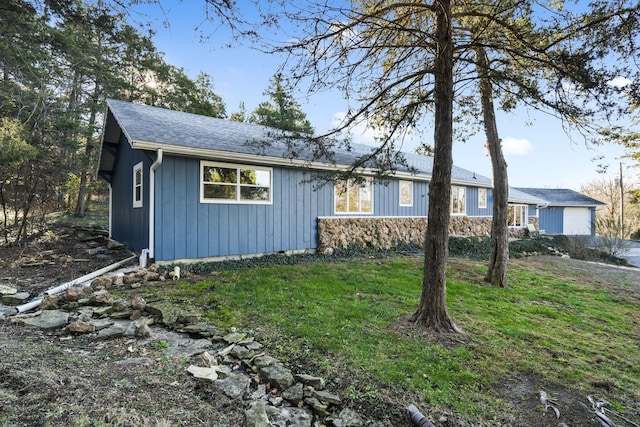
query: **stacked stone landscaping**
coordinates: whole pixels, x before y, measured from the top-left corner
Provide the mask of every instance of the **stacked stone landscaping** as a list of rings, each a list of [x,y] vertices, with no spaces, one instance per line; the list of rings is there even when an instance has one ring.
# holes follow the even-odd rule
[[[318,221],[318,237],[319,245],[318,250],[322,253],[331,253],[333,249],[345,249],[351,246],[367,247],[377,250],[388,250],[405,245],[422,246],[427,226],[427,217],[320,217]],[[491,217],[451,216],[449,228],[449,234],[453,236],[476,237],[490,237],[491,225]],[[526,228],[510,227],[509,232],[511,238],[519,238],[525,236]],[[530,222],[536,224],[538,218],[530,218]]]
[[[265,353],[262,345],[249,333],[233,329],[225,331],[202,321],[199,315],[178,308],[166,301],[148,303],[138,295],[129,301],[115,300],[108,289],[117,286],[127,286],[135,289],[149,283],[168,279],[152,269],[140,269],[125,275],[102,276],[92,281],[90,286],[73,286],[62,294],[44,297],[37,313],[17,314],[13,306],[25,303],[28,296],[6,286],[1,289],[0,320],[51,330],[62,329],[73,335],[88,335],[99,341],[122,336],[135,338],[139,346],[162,346],[164,355],[187,361],[186,375],[191,375],[212,385],[231,399],[243,399],[245,403],[245,427],[281,426],[298,427],[334,426],[339,427],[353,426],[384,427],[389,425],[367,419],[344,405],[340,396],[325,389],[325,379],[304,373],[294,373],[283,363]],[[154,360],[145,357],[115,361],[120,365],[149,365],[152,370]]]

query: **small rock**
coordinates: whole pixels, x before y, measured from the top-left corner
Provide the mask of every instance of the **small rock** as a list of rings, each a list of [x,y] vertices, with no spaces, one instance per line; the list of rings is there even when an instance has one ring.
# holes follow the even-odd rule
[[[153,337],[153,333],[150,327],[145,323],[141,321],[136,321],[131,324],[133,328],[133,333],[132,335],[138,338],[148,338]],[[124,334],[127,335],[127,333]]]
[[[239,373],[230,375],[226,378],[217,380],[214,383],[226,396],[232,399],[238,398],[244,394],[247,390],[249,386],[250,382],[249,377],[243,374]]]
[[[82,288],[78,286],[72,286],[66,290],[63,296],[63,298],[67,301],[77,301],[83,297],[84,296],[84,292]]]
[[[131,358],[118,361],[115,362],[115,364],[120,366],[141,365],[150,365],[154,363],[153,359],[142,357],[144,358]]]
[[[340,413],[337,419],[333,420],[334,427],[360,427],[364,426],[364,422],[358,413],[348,408],[344,408]]]
[[[297,383],[287,389],[282,393],[282,397],[295,405],[303,399],[303,383]]]
[[[288,426],[303,427],[312,427],[313,413],[309,410],[305,408],[300,408],[282,407],[280,408],[275,408],[276,410],[270,418],[270,420],[273,426],[282,427]]]
[[[71,332],[80,333],[85,334],[94,332],[96,329],[94,325],[85,322],[81,320],[75,320],[77,321],[70,322],[67,326],[67,330]]]
[[[233,332],[223,337],[224,341],[225,341],[230,344],[234,344],[244,340],[247,334],[243,333]]]
[[[60,296],[56,295],[46,295],[42,300],[40,305],[40,309],[45,310],[49,310],[54,309],[57,307],[58,303],[60,300]]]
[[[230,354],[236,358],[240,360],[247,359],[249,359],[253,357],[254,353],[253,351],[249,350],[245,347],[240,345],[235,345]]]
[[[22,323],[28,325],[36,327],[43,329],[54,329],[61,328],[67,325],[69,317],[69,315],[67,312],[59,310],[44,310],[40,315],[33,317],[22,319],[21,320]]]
[[[245,427],[267,427],[271,426],[271,424],[265,410],[265,403],[260,401],[251,404],[249,408],[245,412]]]
[[[328,405],[325,404],[321,402],[317,399],[313,397],[305,398],[304,402],[312,408],[320,417],[324,417],[328,415]]]
[[[295,374],[295,380],[300,382],[305,385],[310,386],[317,390],[323,389],[325,385],[325,380],[322,378],[304,374]]]
[[[113,302],[112,307],[114,311],[122,311],[129,307],[129,303],[126,301],[122,299],[120,299]]]
[[[142,317],[142,311],[138,310],[133,310],[129,318],[131,320],[136,320]]]
[[[95,279],[91,282],[91,287],[95,290],[109,289],[111,287],[112,283],[112,277],[102,276]]]
[[[323,402],[328,403],[339,405],[342,403],[342,402],[339,396],[323,391],[318,391],[314,390],[313,392],[313,396]]]
[[[113,297],[108,291],[103,289],[103,290],[94,291],[89,300],[90,304],[102,305],[113,304]]]
[[[293,376],[290,370],[279,363],[273,364],[259,369],[260,376],[262,377],[273,386],[283,390],[287,389],[293,385],[294,381]]]
[[[191,373],[195,378],[203,379],[211,381],[217,381],[218,377],[217,371],[211,367],[202,367],[194,365],[190,365],[187,369],[187,372]]]
[[[160,279],[160,275],[156,272],[146,272],[148,273],[144,276],[144,280],[150,282],[159,281]]]
[[[193,357],[193,364],[197,366],[202,367],[209,368],[215,366],[218,362],[216,357],[212,355],[207,351],[205,351]]]
[[[2,302],[7,305],[17,306],[27,303],[31,296],[29,292],[18,292],[17,293],[5,295],[2,296]]]
[[[17,293],[18,292],[17,289],[11,286],[3,284],[0,284],[0,295],[13,295]]]
[[[116,241],[112,239],[109,239],[107,242],[107,248],[111,250],[122,248],[125,246],[124,244]]]
[[[131,302],[131,306],[134,310],[138,310],[142,311],[144,310],[146,305],[146,301],[141,297],[137,296],[133,298]]]

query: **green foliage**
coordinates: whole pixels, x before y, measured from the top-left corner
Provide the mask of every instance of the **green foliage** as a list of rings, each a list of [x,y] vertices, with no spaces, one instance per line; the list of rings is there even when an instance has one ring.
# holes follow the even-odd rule
[[[249,122],[256,123],[282,130],[307,134],[313,134],[314,130],[306,116],[291,94],[291,88],[284,84],[282,74],[276,74],[271,79],[269,88],[265,91],[265,95],[269,96],[271,101],[266,101],[260,104],[251,114],[248,120]]]
[[[640,240],[640,229],[637,230],[631,234],[630,238],[633,240]]]
[[[0,167],[5,167],[19,164],[26,161],[34,159],[37,153],[37,149],[27,143],[24,138],[25,129],[18,120],[5,118],[0,118]]]

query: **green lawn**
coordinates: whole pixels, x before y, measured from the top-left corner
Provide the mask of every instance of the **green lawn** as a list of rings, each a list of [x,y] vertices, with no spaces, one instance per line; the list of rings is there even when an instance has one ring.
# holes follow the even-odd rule
[[[202,308],[208,319],[221,325],[253,329],[277,356],[293,365],[304,361],[322,372],[312,373],[346,378],[343,390],[349,397],[370,400],[373,404],[378,399],[406,399],[405,404],[418,402],[471,418],[488,419],[509,409],[498,391],[502,383],[525,374],[548,386],[559,384],[585,396],[594,393],[594,384],[611,384],[607,397],[618,410],[625,411],[625,403],[640,401],[640,313],[637,296],[616,293],[617,288],[629,287],[628,283],[605,282],[587,273],[580,276],[535,258],[512,262],[509,273],[509,287],[505,289],[491,287],[482,282],[484,264],[475,261],[450,259],[448,274],[448,306],[450,314],[466,333],[460,336],[440,338],[419,332],[406,320],[418,305],[422,275],[420,258],[399,257],[329,263],[325,262],[245,268],[211,273],[198,282],[163,288],[169,298]]]

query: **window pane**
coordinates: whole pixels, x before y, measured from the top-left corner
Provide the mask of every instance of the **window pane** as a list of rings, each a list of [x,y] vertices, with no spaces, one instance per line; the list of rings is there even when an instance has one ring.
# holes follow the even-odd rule
[[[135,191],[135,201],[140,201],[142,197],[141,196],[141,188],[140,186],[136,186]]]
[[[458,213],[464,213],[466,212],[465,193],[466,195],[465,188],[459,188],[458,191],[458,209],[459,207]]]
[[[140,169],[136,169],[135,172],[135,185],[141,185],[142,181],[142,170]]]
[[[358,201],[358,192],[357,187],[351,184],[349,185],[348,194],[348,212],[355,213],[359,212]]]
[[[372,184],[368,183],[364,186],[359,189],[359,199],[360,204],[359,208],[359,212],[364,213],[372,213],[372,196],[371,185]]]
[[[241,200],[254,200],[269,201],[269,187],[241,187],[240,192]]]
[[[240,180],[241,184],[245,184],[256,185],[264,187],[269,187],[271,183],[270,182],[270,172],[263,170],[256,170],[240,169]]]
[[[334,187],[335,207],[336,212],[341,213],[347,213],[347,195],[345,186],[343,182],[337,182]]]
[[[487,194],[486,189],[479,189],[478,192],[478,207],[481,208],[486,208],[486,196]]]
[[[204,182],[223,183],[237,183],[237,169],[233,168],[227,168],[208,166],[204,166],[203,177]]]
[[[236,187],[232,185],[218,185],[204,184],[204,199],[217,199],[236,200]]]
[[[413,203],[413,182],[409,181],[399,181],[399,186],[400,200],[399,202],[401,206],[411,206]]]

